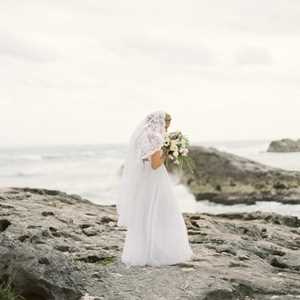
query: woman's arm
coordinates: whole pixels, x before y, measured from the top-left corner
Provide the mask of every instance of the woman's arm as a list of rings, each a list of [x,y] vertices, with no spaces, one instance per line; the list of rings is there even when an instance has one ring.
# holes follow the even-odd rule
[[[167,158],[167,153],[162,150],[159,150],[157,151],[151,155],[151,166],[153,169],[157,169],[159,167],[164,163]]]

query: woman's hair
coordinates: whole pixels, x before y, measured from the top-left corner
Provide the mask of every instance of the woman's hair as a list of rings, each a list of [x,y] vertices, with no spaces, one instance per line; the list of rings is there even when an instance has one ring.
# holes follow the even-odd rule
[[[171,119],[171,115],[169,113],[165,113],[165,118],[166,120],[170,120]]]

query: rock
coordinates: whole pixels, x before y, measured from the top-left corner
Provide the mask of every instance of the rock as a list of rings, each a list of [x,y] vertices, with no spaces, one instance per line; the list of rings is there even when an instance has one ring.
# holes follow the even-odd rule
[[[41,264],[50,265],[50,262],[48,258],[46,257],[43,257],[39,258],[38,262]]]
[[[84,224],[80,224],[79,226],[81,229],[85,229],[91,227],[92,225],[93,224],[89,224],[83,223]]]
[[[41,214],[44,216],[54,216],[54,213],[51,211],[43,211]]]
[[[95,227],[94,226],[92,227],[85,228],[81,231],[84,231],[82,232],[88,236],[94,236],[98,234],[99,232],[99,230]]]
[[[275,256],[271,259],[270,263],[272,266],[280,268],[288,268],[288,265],[286,263],[282,262],[280,258]]]
[[[9,225],[10,227],[11,223],[9,220],[5,219],[0,219],[0,232],[1,232],[5,231],[8,227]]]
[[[227,245],[223,244],[222,245],[218,245],[215,249],[217,250],[215,251],[219,253],[223,253],[225,252],[235,256],[236,254],[237,256],[237,252],[231,245]]]
[[[296,228],[300,227],[300,221],[298,217],[294,216],[285,215],[281,215],[276,213],[269,213],[265,212],[255,211],[256,212],[246,213],[221,213],[217,215],[224,218],[234,219],[253,220],[257,220],[262,219],[266,222],[273,224],[280,224],[285,225],[291,227],[296,227]],[[263,232],[267,232],[267,228],[263,228],[262,230]]]
[[[81,255],[75,259],[86,262],[87,263],[95,263],[102,262],[113,261],[115,257],[114,256],[110,256],[105,254],[99,254],[101,253],[96,254],[85,254]]]
[[[288,185],[285,184],[281,182],[275,182],[273,185],[274,188],[277,189],[288,189]]]
[[[300,139],[296,140],[288,139],[282,139],[280,140],[272,141],[269,146],[267,150],[267,152],[300,152]]]
[[[102,218],[101,216],[100,222],[103,223],[116,222],[116,219],[113,218],[109,216],[103,216]]]
[[[23,243],[13,240],[5,235],[0,237],[0,281],[3,282],[8,276],[13,279],[13,284],[19,294],[28,299],[53,299],[58,300],[79,299],[82,295],[82,275],[76,268],[68,258],[58,254],[51,250],[51,247],[39,248],[33,246],[28,243],[25,247]]]
[[[59,245],[55,245],[54,248],[54,249],[58,250],[62,252],[71,252],[72,247],[70,245],[64,244],[57,244]]]
[[[300,203],[300,172],[294,171],[289,171],[278,168],[271,167],[242,157],[215,149],[198,146],[189,146],[189,154],[195,164],[195,170],[193,174],[187,169],[180,171],[174,166],[169,166],[168,170],[178,176],[180,182],[188,187],[198,201],[207,200],[228,205],[241,203],[248,204],[254,204],[258,201],[274,201],[293,204]]]
[[[134,266],[129,269],[120,261],[125,238],[126,230],[115,225],[117,218],[116,207],[96,204],[58,191],[49,193],[43,189],[10,188],[0,192],[0,204],[14,207],[6,209],[7,216],[0,218],[0,284],[12,276],[14,288],[28,300],[37,299],[41,300],[118,299],[126,300],[137,299],[199,299],[203,300],[220,299],[247,300],[295,299],[300,293],[300,220],[296,217],[258,211],[249,213],[231,213],[214,215],[206,213],[183,213],[184,219],[188,228],[189,239],[194,253],[197,259],[167,266],[154,267],[146,266]],[[43,216],[42,212],[49,212],[49,206],[54,215]],[[73,222],[65,222],[67,218]]]
[[[26,234],[19,236],[18,239],[19,241],[24,242],[25,240],[30,238],[30,235]]]

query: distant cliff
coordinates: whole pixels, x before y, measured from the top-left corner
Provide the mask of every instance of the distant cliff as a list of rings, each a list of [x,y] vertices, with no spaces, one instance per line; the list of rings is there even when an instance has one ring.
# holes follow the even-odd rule
[[[272,141],[270,144],[267,151],[270,152],[300,152],[300,139],[296,140],[288,139],[280,139],[282,140]]]
[[[197,200],[209,200],[220,203],[227,204],[234,204],[239,203],[252,204],[258,201],[276,201],[284,203],[300,203],[300,172],[283,170],[283,169],[271,167],[242,157],[215,149],[198,146],[190,146],[190,150],[189,154],[195,163],[195,172],[191,173],[188,169],[183,172],[178,172],[175,167],[170,167],[168,171],[177,173],[182,183],[186,185],[195,196]]]

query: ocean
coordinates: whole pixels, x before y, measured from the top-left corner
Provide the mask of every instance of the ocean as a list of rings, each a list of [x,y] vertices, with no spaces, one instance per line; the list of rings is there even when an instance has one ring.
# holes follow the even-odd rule
[[[116,190],[120,168],[123,162],[127,149],[127,144],[102,144],[100,145],[71,145],[10,147],[0,148],[0,187],[27,187],[57,189],[68,193],[77,194],[98,204],[110,205],[115,203]],[[194,145],[199,145],[211,147],[252,159],[265,164],[289,170],[295,170],[300,171],[300,153],[266,153],[270,141],[266,140],[260,141],[215,141],[192,143]],[[175,190],[175,194],[178,199],[182,212],[202,212],[215,213],[232,212],[253,211],[257,210],[278,212],[284,214],[300,216],[300,205],[283,204],[275,202],[259,202],[254,205],[246,205],[240,204],[229,206],[205,201],[197,202],[185,186],[179,184],[176,177],[170,174]]]

